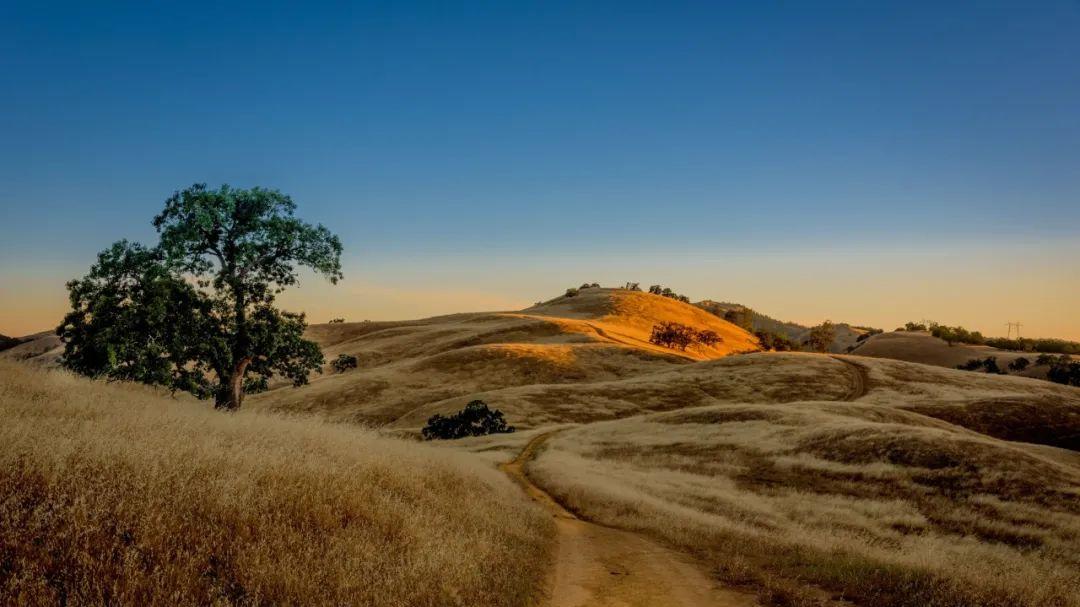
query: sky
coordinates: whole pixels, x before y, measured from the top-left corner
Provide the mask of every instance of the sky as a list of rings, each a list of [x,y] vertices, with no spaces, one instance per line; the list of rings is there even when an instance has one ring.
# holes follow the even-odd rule
[[[55,327],[67,307],[64,283],[87,272],[97,252],[120,238],[156,242],[151,220],[172,192],[197,182],[278,188],[294,197],[301,218],[326,225],[343,239],[345,280],[335,287],[309,275],[281,303],[314,321],[412,318],[449,312],[518,309],[585,282],[663,284],[693,298],[741,302],[771,316],[810,324],[829,319],[890,329],[910,319],[930,319],[1003,335],[1008,321],[1022,321],[1025,335],[1080,338],[1080,1],[1030,2],[353,2],[349,3],[5,2],[0,8],[0,333],[20,335]]]

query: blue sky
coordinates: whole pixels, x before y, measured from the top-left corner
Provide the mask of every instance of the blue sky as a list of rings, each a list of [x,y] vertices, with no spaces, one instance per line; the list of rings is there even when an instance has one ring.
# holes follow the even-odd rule
[[[866,302],[858,308],[837,305],[848,287],[826,276],[812,291],[782,298],[774,285],[802,275],[808,259],[837,270],[858,259],[881,260],[861,280],[887,292],[891,275],[928,255],[958,259],[957,293],[942,293],[913,276],[905,288],[927,295],[910,317],[947,317],[992,329],[997,317],[1030,315],[1036,328],[1080,338],[1080,319],[1062,317],[1056,302],[1077,290],[1080,225],[1080,2],[897,3],[679,2],[409,3],[2,3],[0,15],[0,219],[5,228],[0,244],[0,333],[28,327],[14,302],[41,299],[35,310],[62,313],[64,280],[84,272],[94,253],[120,237],[153,240],[150,220],[171,191],[196,182],[272,186],[294,195],[303,217],[329,225],[346,242],[346,274],[353,282],[338,311],[376,318],[532,302],[586,280],[665,282],[698,298],[742,299],[766,312],[808,322],[823,314],[857,322],[894,322]],[[1026,287],[1032,310],[963,297],[978,284],[1008,284],[1001,258],[1037,270],[1040,279]],[[389,288],[432,301],[416,309],[378,298]],[[964,320],[954,307],[980,305],[987,320]],[[790,264],[759,263],[757,253]]]

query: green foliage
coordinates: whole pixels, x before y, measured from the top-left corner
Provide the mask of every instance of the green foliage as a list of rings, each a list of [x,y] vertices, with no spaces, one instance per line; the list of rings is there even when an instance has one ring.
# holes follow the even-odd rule
[[[654,344],[673,349],[678,349],[684,351],[695,342],[698,333],[692,327],[675,322],[663,322],[653,326],[650,337],[650,342]]]
[[[627,282],[624,286],[624,290],[637,291],[641,291],[640,283],[635,282]]]
[[[998,365],[996,357],[991,356],[984,359],[972,359],[963,364],[957,365],[957,369],[971,371],[985,370],[986,373],[997,374],[1006,374]]]
[[[422,430],[422,434],[425,440],[442,439],[455,439],[473,436],[480,436],[498,433],[511,433],[515,431],[515,427],[507,425],[503,414],[499,409],[491,410],[483,401],[475,400],[466,405],[462,411],[448,416],[437,414],[429,418],[426,426]]]
[[[713,347],[722,342],[722,337],[713,330],[704,330],[698,331],[687,325],[675,322],[663,322],[653,326],[650,338],[651,343],[665,347],[684,351],[690,346],[696,344],[709,347]]]
[[[648,291],[649,293],[666,297],[685,303],[690,303],[690,300],[687,296],[678,294],[671,289],[660,285],[651,285]]]
[[[1056,383],[1075,386],[1080,386],[1080,362],[1076,362],[1068,355],[1051,356],[1051,355],[1044,354],[1039,356],[1035,363],[1038,365],[1049,365],[1050,367],[1047,373],[1047,379]]]
[[[280,311],[273,306],[277,294],[297,282],[297,266],[306,266],[336,283],[341,277],[341,242],[323,226],[311,226],[293,217],[294,203],[275,189],[234,190],[225,185],[214,191],[199,183],[170,197],[153,223],[161,238],[156,248],[121,240],[102,252],[86,277],[67,283],[72,310],[56,330],[66,344],[62,363],[71,370],[94,377],[137,381],[189,392],[200,398],[214,397],[218,408],[239,408],[244,394],[265,389],[271,375],[281,375],[302,386],[324,361],[318,346],[302,337],[307,324],[303,315]]]
[[[1022,372],[1027,369],[1030,364],[1030,360],[1024,357],[1020,357],[1009,363],[1008,368],[1013,371]]]
[[[697,331],[695,338],[696,342],[704,346],[713,347],[723,341],[722,337],[714,331],[710,330]]]
[[[821,324],[811,328],[809,333],[804,341],[804,345],[811,349],[812,351],[822,353],[827,352],[835,337],[835,327],[831,321],[827,320]]]
[[[927,325],[920,323],[911,322],[907,322],[904,326],[903,330],[908,331],[927,331]]]
[[[754,327],[755,313],[752,309],[745,307],[740,307],[725,311],[723,318],[727,321],[748,331],[753,331]]]
[[[998,337],[986,339],[986,345],[1011,351],[1034,352],[1075,355],[1080,353],[1080,342],[1069,341],[1060,339],[1044,338],[1015,338],[1011,339]]]
[[[565,293],[565,297],[569,298],[574,297],[576,297],[579,293],[579,289],[575,288],[568,288]]]
[[[334,318],[329,321],[329,324],[341,324],[345,322],[345,318]]]
[[[796,344],[784,335],[764,330],[759,330],[754,332],[755,337],[757,337],[762,348],[767,351],[791,351],[796,349]]]
[[[600,287],[599,283],[583,283],[579,289],[582,290],[593,288],[598,288]]]
[[[356,356],[343,353],[342,352],[331,364],[334,370],[339,373],[342,373],[350,369],[354,369],[358,367],[358,360]]]
[[[951,346],[957,343],[961,343],[981,345],[987,341],[979,331],[969,331],[961,326],[952,327],[944,325],[933,324],[930,329],[932,335],[945,341]]]

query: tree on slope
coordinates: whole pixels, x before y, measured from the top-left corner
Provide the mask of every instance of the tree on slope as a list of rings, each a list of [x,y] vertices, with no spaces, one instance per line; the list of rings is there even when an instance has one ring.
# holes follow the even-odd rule
[[[245,394],[265,389],[271,376],[278,374],[301,386],[325,360],[317,345],[303,338],[305,315],[278,310],[274,305],[277,294],[297,283],[297,266],[306,266],[335,283],[342,277],[340,264],[341,242],[323,226],[312,226],[294,217],[295,203],[277,190],[219,188],[214,191],[199,183],[170,197],[153,223],[161,238],[154,249],[121,240],[102,252],[86,277],[67,283],[72,308],[57,331],[65,343],[64,366],[92,377],[138,381],[189,392],[200,398],[214,398],[218,409],[239,409]]]
[[[820,325],[814,327],[810,330],[809,334],[804,343],[807,346],[813,351],[821,353],[827,352],[835,337],[835,327],[831,321],[827,320]]]

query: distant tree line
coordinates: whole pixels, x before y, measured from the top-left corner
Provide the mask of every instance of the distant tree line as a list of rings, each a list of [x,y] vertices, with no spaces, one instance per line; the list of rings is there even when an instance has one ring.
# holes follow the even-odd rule
[[[648,290],[649,293],[666,297],[685,303],[690,303],[689,297],[677,293],[668,287],[664,287],[661,285],[651,285]]]
[[[1034,366],[1048,366],[1047,375],[1047,380],[1061,384],[1075,386],[1080,386],[1080,362],[1074,360],[1068,355],[1041,354],[1035,359]],[[996,357],[991,356],[984,359],[973,359],[956,367],[961,370],[976,371],[982,370],[988,373],[997,374],[1006,374],[998,365]],[[1020,357],[1008,364],[1009,371],[1022,372],[1032,365],[1031,361],[1025,357]]]
[[[962,370],[973,371],[983,370],[987,373],[994,374],[1005,374],[1005,371],[1001,370],[998,364],[996,357],[991,356],[984,359],[972,359],[963,364],[957,365],[957,368]]]
[[[689,347],[696,344],[712,347],[724,341],[714,330],[697,330],[690,326],[675,322],[663,322],[653,326],[650,338],[650,342],[657,345],[673,349],[684,351]]]
[[[1011,338],[997,337],[989,338],[985,337],[978,331],[970,331],[961,326],[952,326],[943,325],[933,322],[923,323],[909,322],[897,331],[928,331],[934,336],[944,340],[951,345],[958,343],[977,345],[985,345],[1005,350],[1021,352],[1039,352],[1057,354],[1080,355],[1080,342],[1051,338]]]

